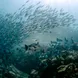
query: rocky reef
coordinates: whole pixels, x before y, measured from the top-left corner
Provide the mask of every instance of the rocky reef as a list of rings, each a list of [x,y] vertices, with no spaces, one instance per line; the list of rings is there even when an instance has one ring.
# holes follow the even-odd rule
[[[38,43],[40,42],[29,44],[31,45],[22,45],[24,46],[20,48],[18,47],[14,49],[16,50],[12,50],[11,52],[4,51],[4,53],[0,54],[0,78],[78,78],[78,47],[76,42],[72,42],[70,45],[66,45],[69,43],[65,41],[56,40],[56,42],[51,41],[50,45],[48,46],[43,46]],[[61,44],[64,43],[63,45]]]

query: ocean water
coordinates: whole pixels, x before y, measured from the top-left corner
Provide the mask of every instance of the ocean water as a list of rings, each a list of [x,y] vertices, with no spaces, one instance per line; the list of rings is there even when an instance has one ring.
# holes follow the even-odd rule
[[[78,1],[66,0],[58,0],[54,1],[46,0],[41,1],[33,0],[32,1],[30,0],[11,1],[7,0],[8,1],[0,1],[1,6],[0,11],[0,65],[1,63],[0,70],[1,71],[0,74],[1,74],[0,78],[42,78],[73,78],[73,76],[71,77],[67,74],[65,73],[62,77],[58,72],[58,67],[62,65],[70,65],[70,63],[75,64],[75,67],[77,67],[77,59],[78,53],[77,55],[78,49],[78,35],[77,37],[78,31],[78,27],[77,13],[77,9],[76,9]],[[75,78],[77,78],[78,77],[76,74]],[[16,75],[17,73],[18,75],[18,76]]]

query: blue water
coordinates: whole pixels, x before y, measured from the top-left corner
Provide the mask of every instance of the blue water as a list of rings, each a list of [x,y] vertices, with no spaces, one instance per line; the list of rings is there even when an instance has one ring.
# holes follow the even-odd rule
[[[7,12],[0,13],[0,53],[2,54],[1,58],[3,56],[7,58],[5,59],[9,59],[8,56],[9,58],[12,54],[12,64],[14,60],[16,64],[14,64],[16,67],[22,71],[29,73],[30,73],[31,69],[39,69],[39,66],[42,66],[40,63],[42,58],[42,62],[45,59],[49,59],[50,57],[52,58],[61,56],[63,50],[66,51],[70,51],[75,50],[73,51],[78,51],[78,40],[77,33],[78,35],[77,28],[77,21],[75,17],[75,15],[70,12],[63,10],[65,9],[59,8],[61,9],[55,8],[50,7],[52,6],[47,6],[40,3],[41,2],[32,3],[31,5],[30,1],[26,1],[18,10],[13,13],[5,13]],[[43,64],[43,66],[47,66],[45,62],[45,64]],[[25,44],[27,45],[27,49],[26,50]],[[11,55],[10,56],[8,55],[11,51]],[[34,49],[36,48],[40,48],[38,50]],[[6,63],[7,66],[9,62],[8,60],[8,63]],[[36,44],[37,42],[39,44]],[[33,44],[34,42],[35,44]]]

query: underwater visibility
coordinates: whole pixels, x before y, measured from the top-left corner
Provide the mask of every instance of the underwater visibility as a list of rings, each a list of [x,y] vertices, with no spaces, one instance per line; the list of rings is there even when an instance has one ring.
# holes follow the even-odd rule
[[[41,0],[43,1],[37,0],[22,0],[18,1],[18,0],[13,3],[13,1],[6,0],[6,1],[1,1],[0,6],[6,8],[2,10],[0,7],[0,78],[78,78],[78,32],[78,28],[77,12],[77,5],[78,1],[76,0],[76,2],[71,0]],[[22,4],[20,3],[23,2],[23,5],[16,10],[18,4]],[[3,2],[5,3],[5,6],[1,5],[3,4]],[[68,3],[68,8],[66,7]],[[73,11],[72,13],[72,9],[74,9]],[[15,11],[12,10],[16,9],[15,10]],[[9,3],[11,4],[6,4]],[[11,6],[13,7],[8,7]],[[13,8],[15,9],[10,9]],[[65,3],[66,1],[66,5]]]

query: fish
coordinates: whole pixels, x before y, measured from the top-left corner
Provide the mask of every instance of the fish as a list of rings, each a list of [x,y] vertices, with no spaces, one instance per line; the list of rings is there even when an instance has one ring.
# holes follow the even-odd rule
[[[25,50],[28,50],[28,47],[25,43]]]
[[[65,39],[65,42],[69,42],[68,41],[65,37],[64,41]]]
[[[32,4],[31,5],[30,0],[27,0],[25,4],[24,4],[13,14],[4,14],[6,15],[0,14],[0,36],[1,34],[0,38],[0,42],[1,46],[0,44],[1,50],[3,46],[7,48],[8,46],[8,48],[12,48],[13,46],[14,45],[23,41],[23,39],[28,37],[31,34],[35,32],[42,33],[47,32],[45,33],[49,32],[52,33],[50,32],[53,28],[57,27],[62,26],[67,26],[73,24],[74,16],[70,14],[67,12],[68,13],[64,12],[60,12],[63,13],[64,13],[66,14],[62,14],[62,18],[61,15],[60,16],[59,12],[60,11],[55,8],[53,9],[52,7],[48,7],[44,5],[43,6],[40,2]],[[61,42],[62,42],[62,40],[58,38],[57,37],[56,41]],[[27,51],[27,47],[26,45],[26,49]],[[51,30],[49,30],[50,28]]]
[[[64,40],[57,38],[56,37],[57,42],[62,42]]]

